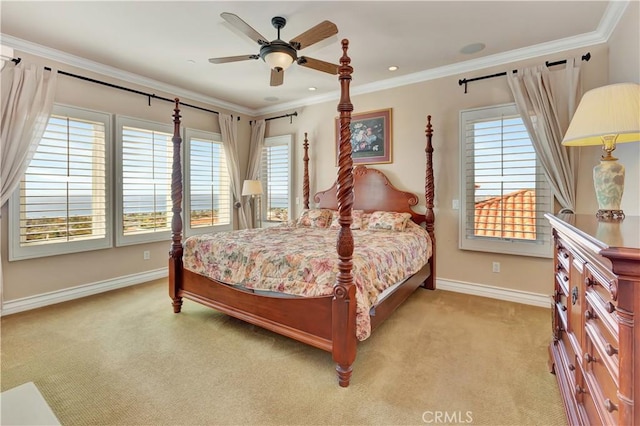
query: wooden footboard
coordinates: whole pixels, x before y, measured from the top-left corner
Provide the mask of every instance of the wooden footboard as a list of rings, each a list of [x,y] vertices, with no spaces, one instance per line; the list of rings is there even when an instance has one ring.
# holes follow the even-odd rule
[[[184,281],[183,287],[178,291],[178,296],[195,301],[229,315],[321,349],[331,352],[332,348],[331,340],[332,336],[331,322],[332,310],[332,296],[288,298],[264,296],[241,289],[220,283],[185,269],[183,273]]]

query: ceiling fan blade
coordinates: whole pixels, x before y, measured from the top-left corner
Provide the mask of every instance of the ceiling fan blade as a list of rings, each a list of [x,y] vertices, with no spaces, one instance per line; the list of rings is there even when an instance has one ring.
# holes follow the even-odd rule
[[[314,69],[320,71],[328,73],[333,75],[337,75],[339,66],[335,64],[312,58],[303,56],[302,56],[297,59],[297,63],[302,66]]]
[[[243,55],[226,57],[215,58],[211,58],[210,57],[209,62],[215,64],[220,64],[224,63],[241,61],[253,59],[259,59],[259,55],[251,54],[247,55]]]
[[[284,72],[285,71],[279,68],[275,68],[271,70],[270,86],[278,86],[283,84]]]
[[[268,40],[243,20],[235,14],[231,13],[223,12],[220,16],[230,24],[253,40],[257,42],[259,45],[268,44]]]
[[[338,29],[336,25],[329,21],[324,21],[301,34],[291,40],[290,43],[296,50],[300,50],[334,35],[338,33]]]

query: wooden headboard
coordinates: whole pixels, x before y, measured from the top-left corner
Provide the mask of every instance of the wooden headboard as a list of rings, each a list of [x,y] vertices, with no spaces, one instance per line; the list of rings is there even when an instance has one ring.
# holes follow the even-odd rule
[[[413,221],[419,224],[425,222],[425,215],[413,211],[411,207],[418,205],[418,197],[412,193],[401,191],[394,187],[384,173],[378,170],[369,168],[363,165],[358,165],[353,170],[353,176],[354,180],[353,191],[354,196],[352,209],[366,211],[364,212],[383,211],[406,212],[411,213]],[[337,193],[337,182],[332,187],[324,191],[319,192],[314,195],[314,201],[319,208],[338,210]]]

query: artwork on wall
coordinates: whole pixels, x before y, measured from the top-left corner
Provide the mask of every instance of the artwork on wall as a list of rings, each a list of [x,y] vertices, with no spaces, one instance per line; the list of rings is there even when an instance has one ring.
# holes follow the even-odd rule
[[[369,164],[392,163],[392,109],[385,109],[375,111],[353,114],[350,127],[351,131],[351,138],[352,158],[354,164]],[[340,139],[338,119],[336,117],[336,165],[337,163]]]

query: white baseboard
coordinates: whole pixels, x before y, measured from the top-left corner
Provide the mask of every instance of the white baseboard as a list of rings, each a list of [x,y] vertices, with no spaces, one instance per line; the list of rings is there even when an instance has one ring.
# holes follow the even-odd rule
[[[436,279],[436,289],[461,293],[496,299],[530,305],[547,308],[550,308],[551,304],[549,295],[535,293],[497,287],[474,283],[455,281],[443,279]]]
[[[1,316],[8,315],[80,298],[112,290],[163,278],[168,276],[168,267],[159,269],[75,287],[9,301],[2,303]],[[550,300],[548,295],[527,292],[479,284],[441,279],[436,279],[436,288],[443,290],[508,301],[541,307],[550,308]]]
[[[8,315],[54,304],[84,297],[112,290],[163,278],[168,276],[168,268],[161,268],[154,270],[120,277],[70,288],[4,302],[3,301],[0,316]]]

